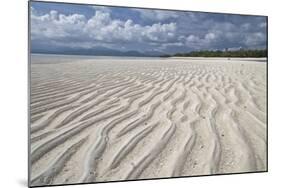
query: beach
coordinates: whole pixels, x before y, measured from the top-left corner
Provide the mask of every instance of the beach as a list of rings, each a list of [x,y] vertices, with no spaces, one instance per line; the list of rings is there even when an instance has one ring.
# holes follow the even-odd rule
[[[265,58],[115,58],[99,58],[43,55],[32,55],[30,66],[30,144],[31,186],[128,180],[234,173],[254,172],[267,170],[267,63]]]

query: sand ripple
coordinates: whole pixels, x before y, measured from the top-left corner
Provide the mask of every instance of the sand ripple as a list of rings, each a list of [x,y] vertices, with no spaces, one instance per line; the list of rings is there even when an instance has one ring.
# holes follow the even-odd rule
[[[85,60],[69,62],[36,63],[34,59],[31,66],[31,185],[40,185],[106,181],[199,175],[243,172],[262,171],[267,170],[266,105],[266,64],[261,62],[219,59],[186,60],[182,59],[144,60]]]

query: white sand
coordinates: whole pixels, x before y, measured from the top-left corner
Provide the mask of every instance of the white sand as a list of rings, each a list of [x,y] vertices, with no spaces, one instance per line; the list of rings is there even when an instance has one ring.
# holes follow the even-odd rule
[[[84,59],[77,59],[70,61],[66,58],[52,58],[37,56],[31,59],[31,160],[32,164],[31,185],[40,185],[136,179],[246,172],[263,171],[267,170],[266,105],[266,63],[256,59],[196,58],[136,59],[98,59],[94,60]]]

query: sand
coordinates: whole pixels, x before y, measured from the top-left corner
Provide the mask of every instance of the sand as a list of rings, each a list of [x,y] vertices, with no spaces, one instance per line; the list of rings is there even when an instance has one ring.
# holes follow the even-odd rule
[[[31,70],[31,104],[30,108],[31,120],[31,156],[31,185],[50,185],[74,183],[96,182],[186,176],[263,171],[267,171],[267,119],[266,62],[262,59],[192,58],[178,58],[116,59],[104,58],[98,59],[61,57],[32,55]]]

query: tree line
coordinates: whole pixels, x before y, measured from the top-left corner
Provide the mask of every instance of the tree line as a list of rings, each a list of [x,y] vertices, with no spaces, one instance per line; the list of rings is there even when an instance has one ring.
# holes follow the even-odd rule
[[[239,49],[241,50],[230,51],[226,50],[222,51],[223,50],[217,50],[213,51],[207,50],[195,51],[184,53],[178,53],[171,55],[165,54],[167,55],[163,55],[160,57],[242,57],[240,58],[245,57],[267,57],[267,50],[265,49],[259,49],[251,50]]]

